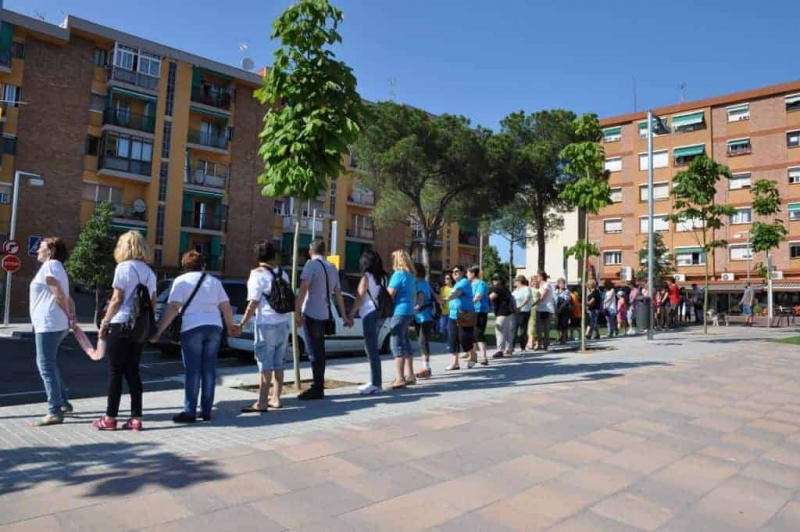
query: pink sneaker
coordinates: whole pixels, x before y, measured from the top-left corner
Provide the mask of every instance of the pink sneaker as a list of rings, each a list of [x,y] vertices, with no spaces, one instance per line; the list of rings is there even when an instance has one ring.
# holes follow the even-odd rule
[[[115,431],[117,428],[117,424],[116,420],[112,420],[106,416],[101,417],[93,422],[93,427],[99,430],[104,431]]]
[[[122,427],[123,430],[142,431],[143,427],[141,420],[137,419],[129,419]]]

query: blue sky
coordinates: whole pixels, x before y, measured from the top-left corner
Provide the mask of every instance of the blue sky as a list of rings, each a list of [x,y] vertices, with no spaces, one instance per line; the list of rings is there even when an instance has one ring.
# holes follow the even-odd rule
[[[345,12],[344,41],[337,54],[355,69],[362,97],[373,100],[393,98],[438,113],[464,114],[478,124],[494,128],[509,111],[567,108],[579,113],[589,111],[606,116],[634,111],[633,82],[635,77],[638,109],[678,103],[680,83],[684,83],[687,101],[797,79],[798,11],[788,0],[691,0],[660,2],[653,0],[574,0],[570,2],[545,0],[333,0]],[[259,66],[269,65],[275,44],[268,40],[271,22],[290,2],[286,0],[237,0],[230,2],[203,0],[149,0],[101,2],[94,0],[5,0],[5,7],[34,17],[38,11],[50,22],[60,23],[68,13],[210,58],[237,65],[246,54]],[[244,55],[239,49],[241,41],[249,46]]]

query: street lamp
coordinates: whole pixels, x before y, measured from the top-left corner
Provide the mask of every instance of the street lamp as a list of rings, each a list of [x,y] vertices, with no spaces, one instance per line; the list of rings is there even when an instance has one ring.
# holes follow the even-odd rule
[[[747,282],[749,285],[751,278],[751,233],[749,229],[743,233],[739,233],[732,235],[736,238],[747,238]]]
[[[648,272],[648,291],[650,295],[649,325],[647,335],[648,340],[653,340],[654,308],[653,304],[654,286],[654,195],[653,140],[654,131],[662,135],[670,132],[669,128],[663,121],[650,110],[647,113],[647,145],[648,167],[648,250],[647,254]]]
[[[44,186],[44,181],[40,175],[27,172],[18,171],[14,174],[13,193],[11,220],[9,234],[9,240],[16,240],[16,232],[18,201],[21,177],[26,177],[31,186]],[[10,305],[11,299],[12,273],[8,272],[6,276],[5,304],[4,311],[4,326],[8,328],[10,321]]]

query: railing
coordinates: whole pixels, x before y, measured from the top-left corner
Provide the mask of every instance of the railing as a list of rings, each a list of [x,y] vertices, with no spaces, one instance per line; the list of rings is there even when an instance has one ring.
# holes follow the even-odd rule
[[[144,132],[153,133],[155,129],[155,118],[153,117],[114,108],[105,108],[103,116],[103,123],[109,125],[113,125],[133,129]]]
[[[374,193],[368,193],[354,192],[348,196],[348,202],[357,204],[370,206],[374,206],[376,201]]]
[[[218,134],[194,130],[189,130],[188,135],[188,142],[192,144],[207,146],[220,149],[227,149],[228,138],[223,133],[222,135]]]
[[[147,222],[146,211],[137,212],[137,211],[132,204],[113,204],[113,212],[112,216],[115,218],[134,221]]]
[[[674,133],[678,134],[685,133],[702,130],[706,129],[706,121],[701,122],[692,124],[684,126],[679,126],[674,128]]]
[[[204,161],[199,163],[197,168],[192,172],[191,177],[185,181],[189,184],[225,190],[229,175],[230,168],[227,164]]]
[[[323,229],[323,221],[320,219],[314,220],[313,218],[305,217],[300,218],[300,231],[306,233],[312,233],[312,228],[317,236],[321,237]],[[282,225],[283,231],[288,232],[294,231],[294,227],[295,217],[292,215],[284,215]]]
[[[159,78],[146,74],[125,69],[115,66],[108,66],[107,69],[108,75],[108,79],[122,82],[137,86],[145,89],[154,91],[158,89]]]
[[[223,89],[211,90],[206,90],[206,87],[196,86],[191,89],[191,100],[194,102],[227,110],[230,108],[232,98],[230,94]]]
[[[473,233],[467,233],[459,232],[458,239],[459,244],[463,245],[474,246],[478,246],[478,236]]]
[[[12,54],[10,49],[8,50],[4,50],[0,51],[0,67],[2,67],[10,69],[12,65]]]
[[[412,241],[422,243],[424,239],[421,229],[412,229]],[[437,232],[432,238],[432,245],[438,247],[443,246],[443,242],[441,238],[441,233]]]
[[[679,157],[674,158],[674,166],[676,167],[680,167],[687,166],[698,156],[696,155],[691,155],[693,156]]]
[[[727,150],[727,156],[736,156],[750,154],[752,151],[752,145],[742,145],[744,146],[730,147]]]
[[[202,212],[198,210],[189,210],[182,213],[182,227],[188,227],[198,229],[218,231],[224,231],[226,226],[225,218],[223,212]]]
[[[143,161],[117,157],[113,155],[106,155],[99,158],[99,168],[151,177],[152,164],[151,161]]]
[[[346,229],[346,236],[350,237],[370,240],[374,240],[374,229],[366,227],[358,226],[357,226]]]

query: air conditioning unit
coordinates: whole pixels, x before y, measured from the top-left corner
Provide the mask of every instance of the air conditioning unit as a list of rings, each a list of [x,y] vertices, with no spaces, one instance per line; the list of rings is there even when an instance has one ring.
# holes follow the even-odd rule
[[[735,277],[733,273],[724,273],[721,275],[721,279],[724,281],[734,281],[735,279]]]
[[[777,270],[771,272],[771,276],[772,280],[781,280],[784,278],[783,273],[783,271]]]
[[[633,279],[633,268],[631,267],[624,267],[620,269],[620,276],[621,280],[628,281],[632,281]]]
[[[686,280],[686,278],[684,274],[675,274],[673,277],[674,281],[677,282],[685,282]]]
[[[738,119],[739,121],[748,120],[749,120],[749,116],[747,115],[741,115],[743,116],[739,116]]]

